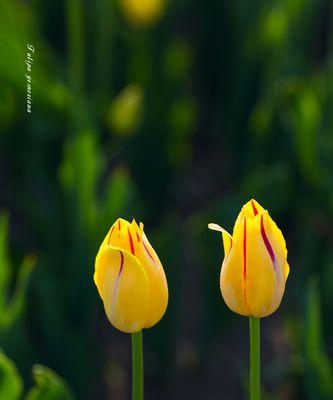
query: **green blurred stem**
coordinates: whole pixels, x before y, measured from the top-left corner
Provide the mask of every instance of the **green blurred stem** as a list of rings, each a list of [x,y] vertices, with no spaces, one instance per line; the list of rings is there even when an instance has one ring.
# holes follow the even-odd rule
[[[250,327],[250,400],[260,400],[260,318],[249,317]]]
[[[84,78],[84,51],[83,28],[83,8],[80,0],[67,0],[66,4],[67,8],[67,32],[68,40],[69,62],[70,83],[72,87],[76,92],[80,92],[82,90]]]
[[[131,334],[132,338],[132,400],[143,400],[143,389],[144,385],[143,380],[143,354],[142,335],[142,331]]]
[[[113,47],[113,39],[115,27],[115,18],[114,1],[106,0],[96,0],[95,3],[97,18],[95,52],[95,61],[94,59],[95,72],[94,76],[95,82],[95,95],[97,100],[103,103],[107,101],[111,74],[111,54]]]

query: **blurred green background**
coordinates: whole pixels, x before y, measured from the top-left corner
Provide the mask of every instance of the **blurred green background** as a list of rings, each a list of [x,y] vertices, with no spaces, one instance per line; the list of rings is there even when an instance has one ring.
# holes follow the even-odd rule
[[[147,236],[161,258],[169,282],[170,302],[166,315],[158,325],[144,334],[146,385],[146,399],[246,399],[248,358],[248,321],[228,311],[219,292],[219,273],[224,253],[218,236],[207,230],[207,222],[217,222],[230,231],[242,204],[252,197],[260,201],[278,223],[286,237],[291,271],[282,305],[275,315],[262,320],[263,380],[266,399],[333,399],[333,388],[333,84],[333,3],[328,0],[278,0],[266,2],[255,0],[180,0],[176,2],[159,0],[67,0],[48,2],[40,0],[0,0],[0,349],[0,399],[128,399],[130,395],[130,337],[115,330],[108,322],[93,282],[94,258],[102,238],[118,216],[144,221]],[[26,113],[28,44],[32,44],[32,114]]]

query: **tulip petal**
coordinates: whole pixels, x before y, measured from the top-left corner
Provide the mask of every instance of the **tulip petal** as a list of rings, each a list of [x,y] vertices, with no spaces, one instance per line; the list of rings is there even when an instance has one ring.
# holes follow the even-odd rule
[[[258,214],[260,215],[265,212],[265,210],[256,200],[252,199],[246,203],[242,208],[241,213],[240,213],[242,217],[249,219],[251,219],[255,218]]]
[[[220,277],[220,287],[222,295],[226,303],[231,310],[239,314],[246,316],[250,315],[249,309],[247,303],[245,288],[245,281],[247,273],[246,256],[247,232],[247,222],[245,218],[242,221],[238,219],[238,223],[234,228],[234,233],[232,242],[232,246],[229,252],[225,257],[222,265]]]
[[[273,237],[274,242],[276,242],[276,246],[280,249],[284,258],[287,259],[287,253],[286,244],[285,240],[281,231],[277,226],[275,222],[269,217],[269,221],[267,223],[270,230],[270,233]],[[289,265],[286,260],[283,268],[285,281],[287,280],[289,273],[290,269]]]
[[[265,227],[264,222],[264,216],[263,213],[260,217],[260,228],[261,236],[266,248],[269,255],[271,259],[274,269],[276,269],[276,258],[275,253],[270,242],[270,241],[267,236]]]
[[[156,253],[150,244],[144,232],[142,230],[141,240],[136,245],[137,256],[147,275],[150,290],[149,291],[149,308],[147,318],[144,327],[149,328],[157,323],[164,315],[168,304],[168,285],[162,265]]]
[[[123,249],[107,245],[100,251],[96,260],[94,279],[100,295],[103,301],[106,313],[112,325],[124,332],[130,333],[140,331],[144,326],[147,319],[149,307],[149,285],[147,275],[144,269],[140,264],[137,258],[127,251]]]
[[[267,212],[257,216],[257,217],[249,223],[248,228],[247,259],[247,263],[248,269],[246,283],[246,296],[251,315],[257,317],[263,317],[269,315],[275,311],[280,304],[285,289],[284,266],[286,262],[283,251],[274,236],[270,218]]]
[[[224,247],[224,250],[225,258],[231,249],[232,243],[232,236],[223,228],[217,224],[213,223],[209,223],[208,226],[209,229],[214,231],[221,232],[222,234],[223,243]]]
[[[290,269],[290,267],[287,261],[286,262],[284,268],[284,273],[285,281],[286,281],[289,275]]]
[[[110,245],[114,247],[118,247],[123,249],[129,252],[135,256],[135,236],[136,232],[140,233],[141,237],[141,231],[134,220],[131,224],[128,221],[118,217],[118,219],[113,225],[105,237],[99,250],[99,251],[103,250],[106,245]],[[136,228],[133,230],[133,222]]]

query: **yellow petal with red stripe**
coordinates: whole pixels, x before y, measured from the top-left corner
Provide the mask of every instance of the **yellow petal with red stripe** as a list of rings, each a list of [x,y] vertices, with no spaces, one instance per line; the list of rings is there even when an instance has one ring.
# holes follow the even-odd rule
[[[149,308],[149,285],[147,275],[144,269],[140,264],[137,258],[126,250],[106,244],[99,252],[96,261],[94,279],[100,295],[102,299],[107,316],[112,325],[121,331],[128,333],[138,332],[144,327],[147,320]]]
[[[168,303],[168,287],[163,267],[157,255],[148,240],[144,232],[142,232],[141,240],[138,244],[137,249],[137,256],[148,277],[150,292],[149,290],[150,305],[147,320],[145,324],[145,328],[149,328],[156,324],[163,316],[166,311]]]
[[[284,279],[281,274],[281,269],[277,255],[274,251],[275,245],[272,241],[272,238],[267,236],[268,229],[268,221],[269,217],[267,213],[258,215],[252,220],[248,220],[247,233],[246,255],[247,261],[247,269],[246,286],[245,288],[250,315],[257,317],[263,317],[271,314],[276,310],[280,303],[282,297],[281,290],[281,282],[284,287]]]
[[[220,276],[220,289],[223,297],[226,303],[231,310],[237,313],[245,316],[249,315],[245,293],[244,258],[244,234],[246,230],[246,225],[244,222],[238,224],[234,232],[232,240],[232,245],[229,252],[225,256],[222,266]]]

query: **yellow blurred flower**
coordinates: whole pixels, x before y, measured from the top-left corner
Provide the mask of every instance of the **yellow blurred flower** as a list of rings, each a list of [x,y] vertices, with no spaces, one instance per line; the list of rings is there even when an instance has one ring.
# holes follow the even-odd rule
[[[143,105],[144,95],[143,88],[138,84],[131,84],[126,87],[115,97],[110,106],[108,111],[107,118],[108,125],[110,126],[112,132],[121,136],[128,136],[134,133],[141,121]]]
[[[168,288],[164,270],[158,257],[148,240],[143,230],[143,224],[138,225],[134,219],[131,223],[123,219],[119,218],[112,226],[101,245],[96,258],[94,280],[104,304],[105,311],[109,320],[113,326],[121,331],[128,333],[138,332],[144,328],[149,328],[156,324],[163,316],[166,310],[168,302]]]
[[[122,9],[125,16],[130,23],[135,26],[148,26],[153,24],[159,20],[164,10],[165,6],[165,0],[120,0],[120,5]]]
[[[222,295],[226,303],[231,310],[244,316],[263,317],[270,315],[279,307],[285,289],[285,285],[289,272],[289,266],[287,262],[287,252],[286,245],[283,235],[266,210],[254,199],[244,205],[236,221],[232,236],[217,224],[208,224],[209,228],[222,233],[225,257],[222,265],[220,277],[220,287]]]

